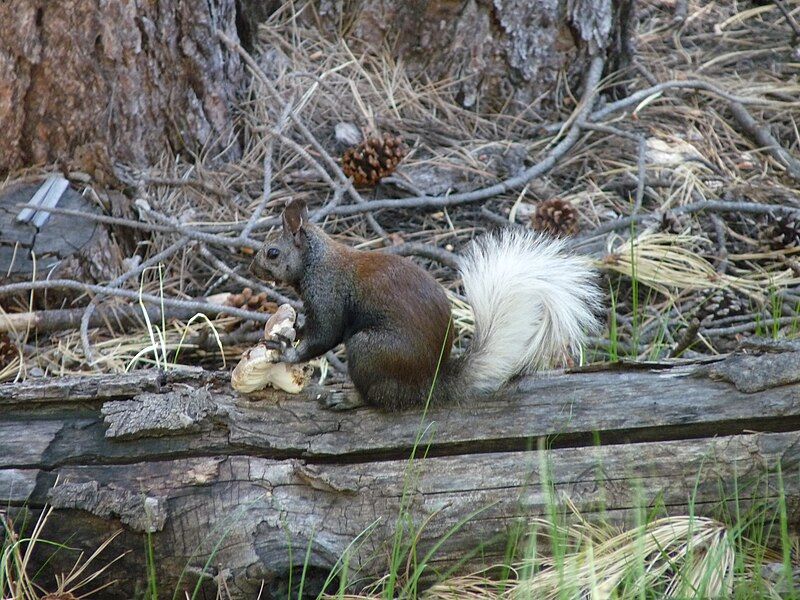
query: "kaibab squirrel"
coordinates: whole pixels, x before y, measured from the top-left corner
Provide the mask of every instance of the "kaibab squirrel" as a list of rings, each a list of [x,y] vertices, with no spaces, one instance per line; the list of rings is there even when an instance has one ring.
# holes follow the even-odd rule
[[[250,269],[260,278],[281,281],[294,287],[304,301],[305,321],[299,345],[281,344],[281,360],[292,363],[309,361],[344,342],[347,350],[349,375],[364,402],[392,411],[424,404],[433,386],[431,403],[499,390],[512,377],[548,368],[567,352],[577,350],[585,334],[597,326],[596,310],[601,299],[594,272],[585,259],[564,252],[564,242],[527,232],[505,231],[476,240],[462,259],[460,272],[468,301],[474,311],[475,333],[470,347],[460,358],[450,358],[453,335],[450,306],[445,292],[432,276],[408,259],[384,253],[355,250],[333,240],[309,221],[304,201],[290,201],[282,214],[283,230],[278,238],[267,241],[257,254]]]

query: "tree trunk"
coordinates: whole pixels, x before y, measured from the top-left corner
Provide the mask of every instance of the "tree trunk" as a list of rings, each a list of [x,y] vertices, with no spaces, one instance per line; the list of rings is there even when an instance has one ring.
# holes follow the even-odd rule
[[[0,504],[37,510],[47,501],[56,507],[44,536],[88,551],[117,528],[125,530],[106,555],[132,550],[109,574],[124,581],[113,589],[123,598],[145,585],[143,534],[151,531],[161,590],[173,591],[182,572],[181,588],[191,588],[206,562],[236,596],[253,598],[265,581],[266,598],[280,596],[293,569],[300,569],[310,546],[308,580],[318,585],[355,538],[368,531],[350,550],[349,566],[365,578],[382,574],[402,505],[416,528],[424,524],[416,549],[423,554],[452,532],[436,553],[432,568],[448,568],[482,545],[479,555],[485,564],[502,559],[507,533],[533,517],[547,516],[549,503],[573,502],[586,518],[632,523],[638,507],[660,503],[672,514],[685,513],[690,498],[696,514],[712,514],[722,501],[737,497],[741,508],[779,496],[776,472],[780,466],[791,526],[797,525],[800,488],[800,351],[736,356],[711,364],[657,364],[564,374],[526,381],[506,397],[430,410],[423,422],[419,411],[388,415],[366,408],[345,412],[329,411],[312,398],[267,392],[244,398],[232,392],[222,374],[141,372],[129,375],[47,380],[0,387]],[[76,555],[60,550],[49,563],[50,569],[63,570]],[[413,466],[407,461],[420,431],[424,431]]]
[[[631,55],[631,36],[635,22],[635,0],[546,0],[535,2],[527,0],[417,0],[406,2],[367,0],[345,3],[322,0],[313,4],[316,10],[314,19],[334,35],[344,35],[350,43],[380,53],[389,48],[409,72],[428,81],[449,81],[448,88],[460,104],[469,109],[518,113],[531,111],[540,114],[571,100],[569,90],[558,85],[558,78],[565,73],[574,93],[592,56],[606,53],[609,66],[616,68],[626,65]]]
[[[168,147],[177,152],[186,147],[193,149],[231,132],[232,110],[242,70],[239,59],[216,40],[214,28],[236,35],[234,0],[182,0],[167,3],[114,0],[68,0],[56,3],[43,0],[11,0],[0,3],[0,128],[5,136],[0,150],[0,174],[22,166],[57,161],[78,170],[113,178],[112,161],[145,165],[156,162]]]

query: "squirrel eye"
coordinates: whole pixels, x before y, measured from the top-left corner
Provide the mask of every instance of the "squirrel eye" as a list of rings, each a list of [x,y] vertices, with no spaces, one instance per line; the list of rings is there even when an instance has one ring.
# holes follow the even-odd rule
[[[278,257],[279,255],[279,251],[278,249],[273,247],[268,249],[266,254],[269,259],[274,259]]]

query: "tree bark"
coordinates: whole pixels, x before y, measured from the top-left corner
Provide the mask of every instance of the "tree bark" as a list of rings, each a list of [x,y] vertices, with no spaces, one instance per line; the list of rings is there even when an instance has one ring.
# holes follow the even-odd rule
[[[416,0],[408,2],[370,0],[348,3],[321,0],[315,3],[315,20],[334,35],[344,35],[348,42],[375,52],[392,51],[410,73],[429,81],[450,81],[448,88],[460,104],[471,109],[517,113],[530,111],[545,112],[570,100],[566,90],[557,87],[558,76],[565,73],[574,90],[579,87],[581,74],[587,69],[592,56],[606,53],[608,65],[622,68],[630,60],[632,33],[635,29],[635,2],[631,0],[548,0],[536,2],[525,0]]]
[[[56,3],[40,0],[11,0],[0,4],[0,129],[5,135],[0,151],[0,174],[22,166],[58,161],[72,168],[113,178],[112,162],[117,161],[145,166],[157,161],[167,147],[177,152],[185,148],[195,149],[231,132],[233,106],[242,71],[239,59],[216,40],[215,27],[236,36],[234,0],[183,0],[167,3],[114,0],[68,0]]]
[[[132,550],[108,575],[124,581],[115,588],[121,597],[144,585],[143,532],[151,532],[161,590],[190,589],[206,562],[236,596],[252,598],[265,581],[266,598],[282,596],[291,571],[300,568],[310,547],[308,580],[318,585],[355,538],[366,531],[350,549],[349,567],[366,578],[383,574],[401,507],[416,527],[423,526],[416,548],[424,554],[448,534],[430,568],[447,569],[477,549],[484,564],[502,559],[508,532],[535,517],[548,516],[548,504],[572,501],[586,518],[633,523],[638,507],[662,504],[669,513],[684,513],[690,498],[695,514],[712,514],[724,502],[738,496],[739,509],[786,494],[790,523],[797,526],[800,489],[800,351],[773,354],[733,356],[715,363],[652,364],[554,375],[524,382],[503,397],[433,409],[423,418],[419,411],[387,415],[367,408],[344,412],[326,410],[312,397],[266,392],[244,397],[232,392],[223,374],[141,372],[128,375],[52,380],[0,386],[0,501],[5,506],[38,510],[47,502],[56,507],[45,536],[87,551],[115,529],[125,530],[108,552]],[[64,569],[76,555],[59,551],[48,564],[52,570]],[[411,466],[407,460],[418,439],[417,458]]]

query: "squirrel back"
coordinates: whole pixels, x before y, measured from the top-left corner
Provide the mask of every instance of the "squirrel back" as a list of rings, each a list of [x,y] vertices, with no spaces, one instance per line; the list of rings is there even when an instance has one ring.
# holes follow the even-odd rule
[[[304,203],[293,200],[284,211],[282,236],[263,245],[253,262],[253,273],[265,279],[276,279],[293,286],[303,300],[306,316],[301,342],[296,348],[284,348],[281,358],[288,362],[306,362],[345,342],[350,377],[365,403],[391,410],[424,405],[430,395],[432,404],[461,399],[474,394],[496,391],[512,377],[550,367],[554,361],[579,348],[585,332],[598,326],[595,313],[600,297],[593,271],[585,259],[565,253],[563,242],[529,233],[506,232],[477,239],[464,256],[460,268],[466,294],[474,312],[475,331],[470,349],[460,358],[450,357],[454,335],[449,302],[441,285],[428,273],[405,257],[353,249],[334,241],[309,221]]]

